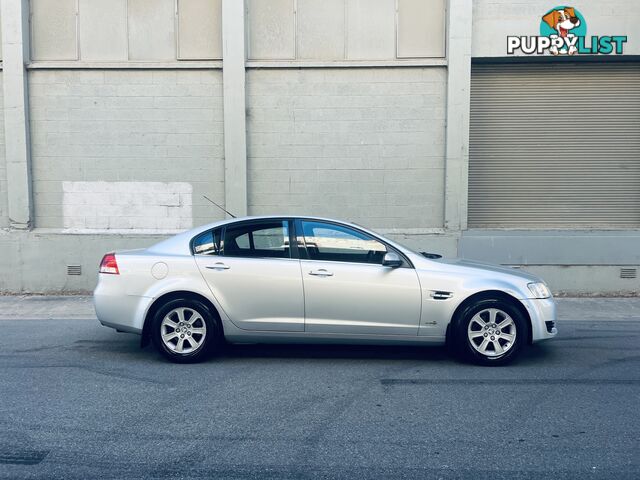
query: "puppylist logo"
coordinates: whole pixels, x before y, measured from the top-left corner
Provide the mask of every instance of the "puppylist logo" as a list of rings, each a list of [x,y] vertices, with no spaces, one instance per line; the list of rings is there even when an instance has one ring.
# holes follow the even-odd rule
[[[526,54],[543,54],[547,52],[553,55],[598,54],[622,54],[624,45],[627,41],[627,36],[616,35],[612,36],[586,36],[587,28],[586,21],[580,12],[575,8],[566,6],[559,6],[550,10],[541,17],[540,30],[540,36],[507,36],[507,54],[512,55],[519,50]]]

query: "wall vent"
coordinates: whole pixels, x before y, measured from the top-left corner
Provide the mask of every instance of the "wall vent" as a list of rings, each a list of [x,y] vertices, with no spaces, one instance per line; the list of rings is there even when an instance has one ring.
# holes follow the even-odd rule
[[[82,272],[81,265],[67,265],[67,275],[82,275]]]
[[[621,268],[620,271],[620,278],[625,279],[633,279],[637,278],[637,268]]]

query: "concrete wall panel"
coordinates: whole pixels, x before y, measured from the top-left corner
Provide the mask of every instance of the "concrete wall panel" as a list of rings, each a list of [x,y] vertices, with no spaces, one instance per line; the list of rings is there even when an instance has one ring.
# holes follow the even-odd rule
[[[398,34],[397,57],[402,58],[431,57],[445,57],[445,14],[446,0],[398,0]]]
[[[36,226],[44,228],[65,228],[63,182],[188,182],[193,188],[193,225],[199,225],[224,216],[202,198],[203,194],[224,205],[224,180],[221,73],[217,71],[115,70],[88,71],[84,70],[52,71],[30,71],[30,95],[33,185]],[[167,200],[160,194],[155,199],[149,195],[149,223],[132,222],[132,227],[161,230],[156,218],[157,207],[167,206]],[[86,220],[85,229],[104,228],[103,220]],[[183,222],[166,230],[187,227]],[[103,216],[112,217],[106,210]],[[83,227],[74,223],[74,229]]]
[[[260,60],[291,59],[295,58],[295,23],[294,0],[248,0],[247,4],[248,12],[248,37],[249,41],[248,50],[249,58]]]
[[[347,0],[347,58],[358,60],[362,59],[369,60],[381,59],[386,60],[395,58],[396,51],[395,44],[395,0]]]
[[[443,217],[445,84],[446,72],[444,68],[413,68],[409,69],[373,69],[249,70],[248,75],[248,156],[249,214],[272,214],[284,212],[324,215],[349,219],[371,227],[394,228],[417,228],[442,227]]]
[[[178,0],[178,59],[222,59],[222,0]]]
[[[107,231],[121,231],[131,233],[181,231],[192,227],[192,185],[187,182],[145,182],[63,181],[63,226],[66,231],[74,232]]]
[[[31,52],[33,60],[77,60],[77,5],[76,0],[31,0]]]
[[[175,14],[175,0],[128,0],[129,60],[176,60]]]
[[[314,0],[298,0],[297,5],[297,58],[301,59],[326,60],[345,59],[345,5],[344,0],[328,0],[321,2]]]
[[[622,265],[610,266],[587,265],[571,266],[544,265],[528,266],[523,266],[522,270],[543,278],[549,286],[553,294],[569,296],[577,295],[582,296],[586,293],[594,293],[612,297],[625,296],[637,297],[637,293],[640,289],[640,277],[628,279],[620,277],[620,269],[629,266],[623,263]],[[585,298],[573,299],[582,303],[584,308],[589,308]],[[580,316],[574,320],[584,320],[586,316]],[[590,302],[597,301],[593,298]]]
[[[479,229],[463,232],[459,244],[461,256],[494,263],[516,265],[640,265],[640,251],[636,248],[640,241],[640,232],[633,230],[626,231],[602,230],[575,230],[571,231],[553,230],[484,230]]]
[[[79,24],[80,46],[80,59],[87,61],[126,61],[128,57],[127,30],[127,0],[79,0]]]

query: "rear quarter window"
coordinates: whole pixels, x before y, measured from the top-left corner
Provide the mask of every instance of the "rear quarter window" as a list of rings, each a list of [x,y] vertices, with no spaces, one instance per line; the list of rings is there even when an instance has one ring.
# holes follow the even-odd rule
[[[193,253],[199,255],[219,255],[219,230],[211,230],[201,234],[194,238],[192,246]]]

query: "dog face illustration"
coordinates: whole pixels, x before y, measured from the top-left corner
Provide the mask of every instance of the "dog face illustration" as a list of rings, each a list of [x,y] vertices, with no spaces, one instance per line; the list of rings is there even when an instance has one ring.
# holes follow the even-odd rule
[[[570,7],[568,7],[561,9],[553,10],[541,18],[542,20],[548,24],[551,28],[555,29],[560,37],[566,37],[569,33],[570,30],[580,25],[580,21],[575,14],[574,8]]]

